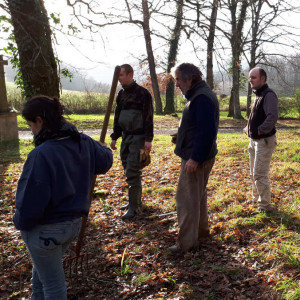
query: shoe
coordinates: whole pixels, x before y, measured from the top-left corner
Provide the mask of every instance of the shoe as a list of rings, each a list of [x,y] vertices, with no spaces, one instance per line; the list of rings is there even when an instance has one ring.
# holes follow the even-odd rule
[[[136,211],[134,210],[130,207],[129,207],[128,211],[121,217],[124,221],[124,219],[129,219],[134,217],[136,215]]]
[[[250,216],[255,216],[259,214],[261,212],[259,211],[252,211],[251,213],[250,211]]]
[[[123,210],[121,211],[128,209],[129,208],[129,204],[128,204],[121,206],[120,210]]]
[[[170,247],[169,246],[168,250],[173,253],[179,253],[180,252],[180,248],[176,245],[174,245]]]

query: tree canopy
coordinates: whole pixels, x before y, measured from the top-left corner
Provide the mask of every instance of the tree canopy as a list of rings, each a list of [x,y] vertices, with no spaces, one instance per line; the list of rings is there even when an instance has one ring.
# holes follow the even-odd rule
[[[71,16],[67,18],[64,11],[47,12],[43,1],[25,0],[27,1],[7,0],[0,6],[1,26],[7,22],[13,25],[13,37],[9,39],[10,46],[2,47],[11,60],[20,62],[20,70],[27,96],[32,92],[41,92],[55,95],[59,94],[58,78],[61,73],[59,52],[62,33],[66,40],[70,40],[70,49],[73,45],[72,38],[77,37],[82,44],[88,40],[102,43],[105,55],[105,47],[109,47],[110,42],[109,33],[113,39],[117,35],[128,38],[129,46],[123,39],[115,51],[121,55],[127,51],[127,62],[134,64],[138,81],[142,82],[154,93],[156,113],[162,113],[163,107],[160,96],[167,89],[167,98],[165,113],[171,113],[176,110],[172,102],[174,86],[169,76],[173,66],[184,61],[196,64],[206,76],[209,84],[219,93],[222,89],[222,85],[229,83],[231,87],[231,106],[230,115],[236,118],[241,117],[239,99],[242,74],[257,64],[279,70],[279,66],[275,66],[273,62],[281,57],[285,66],[290,66],[290,71],[294,73],[296,69],[293,65],[298,62],[300,42],[295,23],[289,21],[299,13],[299,3],[294,0],[254,0],[250,1],[240,0],[191,0],[187,1],[139,0],[114,0],[107,4],[88,0],[64,1],[65,8]],[[144,46],[142,50],[132,44],[133,39],[139,43],[144,39]],[[217,73],[222,74],[222,82],[213,80]],[[83,52],[84,59],[93,60],[87,52]],[[297,87],[296,80],[293,80],[291,94]],[[101,65],[111,65],[116,62],[112,61]],[[53,55],[53,45],[58,53]],[[29,8],[32,13],[24,14]],[[41,41],[37,42],[39,36]],[[34,32],[29,31],[34,28]],[[30,93],[29,88],[33,89]]]

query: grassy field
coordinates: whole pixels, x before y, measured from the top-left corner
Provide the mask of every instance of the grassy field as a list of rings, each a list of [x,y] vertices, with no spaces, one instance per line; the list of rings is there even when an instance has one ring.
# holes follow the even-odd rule
[[[151,165],[143,170],[143,195],[144,211],[131,222],[124,222],[120,219],[121,213],[120,208],[126,199],[126,186],[118,152],[114,152],[114,165],[107,175],[98,176],[89,221],[86,240],[83,252],[89,254],[89,269],[85,268],[78,278],[67,276],[69,299],[242,299],[280,299],[295,300],[300,298],[299,278],[300,262],[300,225],[299,221],[300,195],[299,191],[300,155],[299,129],[278,132],[278,146],[274,154],[271,167],[272,201],[278,210],[270,214],[263,213],[253,214],[256,210],[256,204],[249,201],[251,194],[248,166],[247,139],[243,134],[218,134],[219,153],[208,184],[210,233],[211,237],[203,242],[199,251],[191,252],[183,256],[174,256],[166,249],[174,243],[178,231],[176,218],[145,220],[145,216],[175,210],[175,196],[180,164],[179,158],[175,157],[169,136],[155,135]],[[1,143],[0,172],[1,188],[0,239],[1,266],[0,271],[0,299],[29,298],[31,263],[23,242],[12,224],[15,191],[25,158],[33,147],[31,140],[21,140],[17,143]],[[71,251],[67,255],[73,255]]]
[[[66,116],[66,119],[72,123],[81,130],[101,130],[104,118],[104,114],[86,114],[82,115],[72,114]],[[169,115],[164,116],[160,115],[154,115],[154,126],[155,130],[175,129],[178,127],[181,115],[179,112],[176,117]],[[221,110],[220,115],[220,128],[235,128],[240,131],[247,123],[246,119],[237,120],[233,120],[231,117],[227,117],[227,112]],[[300,127],[300,119],[282,119],[277,121],[277,127],[282,128],[293,128]],[[26,122],[21,115],[17,115],[18,126],[19,130],[29,130],[28,126]],[[109,129],[112,129],[113,123],[113,114],[112,114],[109,121]],[[245,112],[243,112],[243,116],[245,117]]]
[[[62,90],[61,97],[61,101],[65,108],[66,113],[83,114],[101,114],[105,113],[108,99],[108,95],[106,94],[95,93],[91,91],[82,92],[74,91]],[[279,114],[281,118],[300,118],[300,98],[284,97],[279,97]],[[19,111],[21,111],[25,100],[22,100],[20,89],[19,91],[13,83],[7,83],[7,95],[10,106]],[[182,111],[185,103],[184,97],[180,94],[175,97],[175,109],[178,113]],[[220,107],[225,116],[226,112],[223,110],[228,110],[229,100],[228,96],[219,100]],[[243,111],[243,115],[245,118],[246,102],[246,96],[240,96],[240,104]],[[165,106],[165,95],[161,95],[163,107]]]

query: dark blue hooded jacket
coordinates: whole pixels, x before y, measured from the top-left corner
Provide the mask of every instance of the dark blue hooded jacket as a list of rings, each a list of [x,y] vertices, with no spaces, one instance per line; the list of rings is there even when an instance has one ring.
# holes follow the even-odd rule
[[[92,181],[94,175],[106,173],[112,165],[113,159],[111,150],[102,146],[97,142],[84,134],[81,134],[81,139],[80,144],[69,138],[55,140],[48,140],[43,143],[30,152],[24,166],[23,171],[19,180],[16,196],[16,211],[14,217],[14,223],[17,229],[24,230],[29,230],[40,224],[48,224],[70,220],[84,216],[87,216],[90,208],[89,193]]]

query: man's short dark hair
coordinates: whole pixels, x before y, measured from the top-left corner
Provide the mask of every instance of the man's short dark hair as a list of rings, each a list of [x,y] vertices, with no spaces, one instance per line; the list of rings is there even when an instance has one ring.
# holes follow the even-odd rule
[[[120,66],[120,67],[124,69],[126,74],[128,75],[130,73],[134,73],[132,66],[128,64],[124,64]]]
[[[259,67],[258,66],[260,77],[264,76],[265,77],[265,81],[267,81],[267,74],[265,70],[263,68]]]
[[[192,85],[193,85],[201,81],[203,75],[199,68],[193,64],[189,63],[181,63],[176,69],[176,71],[180,73],[181,77],[182,80],[185,81],[192,79]]]
[[[255,69],[257,69],[259,72],[259,76],[262,77],[264,76],[265,77],[265,81],[267,81],[267,74],[265,70],[263,68],[259,67],[256,67],[252,69],[251,68],[250,72]]]

